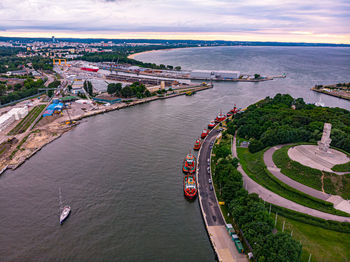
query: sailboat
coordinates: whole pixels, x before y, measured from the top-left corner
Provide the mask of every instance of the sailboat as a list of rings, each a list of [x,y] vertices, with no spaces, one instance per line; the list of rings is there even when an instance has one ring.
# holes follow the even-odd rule
[[[71,207],[68,205],[64,206],[61,212],[62,203],[61,190],[59,187],[59,193],[60,209],[60,224],[62,225],[65,220],[67,219],[70,214],[71,210]]]

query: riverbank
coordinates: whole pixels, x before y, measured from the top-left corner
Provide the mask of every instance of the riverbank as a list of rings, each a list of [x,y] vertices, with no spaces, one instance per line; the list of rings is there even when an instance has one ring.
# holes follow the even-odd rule
[[[45,146],[62,136],[65,133],[71,130],[80,123],[79,121],[85,118],[133,106],[158,100],[166,99],[175,97],[185,95],[187,91],[196,92],[202,91],[214,87],[209,85],[207,86],[194,86],[185,90],[181,90],[176,93],[163,96],[155,96],[141,99],[128,103],[119,103],[101,107],[97,109],[72,117],[71,120],[74,124],[66,126],[65,121],[67,121],[66,117],[61,117],[46,125],[35,128],[30,134],[11,147],[9,151],[1,155],[0,160],[0,175],[8,169],[14,170],[39,151]]]

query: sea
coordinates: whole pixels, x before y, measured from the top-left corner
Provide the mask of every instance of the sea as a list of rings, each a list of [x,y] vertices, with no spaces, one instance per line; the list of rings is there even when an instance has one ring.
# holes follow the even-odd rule
[[[239,71],[244,74],[279,75],[285,73],[287,78],[257,83],[241,82],[232,83],[214,82],[214,88],[197,93],[193,96],[184,96],[153,102],[94,116],[84,120],[74,129],[43,148],[15,171],[8,170],[0,176],[0,261],[214,261],[215,257],[208,238],[197,201],[190,202],[185,199],[183,193],[183,176],[181,169],[183,159],[191,150],[195,141],[207,125],[220,111],[227,112],[235,105],[243,108],[268,96],[288,93],[296,98],[301,97],[308,103],[322,102],[326,106],[350,109],[350,102],[311,91],[310,88],[317,84],[330,84],[350,81],[350,48],[335,47],[211,47],[165,50],[137,55],[138,60],[182,67],[183,69],[228,70]],[[72,208],[71,215],[63,225],[59,224],[60,207],[67,204]]]

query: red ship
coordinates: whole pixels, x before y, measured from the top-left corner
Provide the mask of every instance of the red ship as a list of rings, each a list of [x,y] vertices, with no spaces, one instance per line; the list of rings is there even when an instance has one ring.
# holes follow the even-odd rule
[[[214,128],[216,124],[215,121],[211,121],[208,125],[209,130],[210,129]]]
[[[221,112],[220,112],[216,118],[215,117],[215,122],[218,123],[224,121],[226,119],[226,115]]]
[[[184,194],[187,198],[192,199],[194,199],[196,197],[197,193],[197,187],[195,179],[196,178],[192,175],[186,175],[184,178]]]
[[[183,171],[184,173],[188,173],[190,174],[195,173],[196,169],[196,160],[195,156],[190,153],[191,154],[188,154],[184,160],[183,165]]]
[[[99,68],[95,66],[87,65],[88,66],[84,66],[80,68],[81,70],[93,72],[97,72],[99,69]]]
[[[234,104],[234,108],[230,110],[231,114],[232,112],[234,116],[238,111],[237,106],[236,108],[236,104]]]
[[[208,135],[209,131],[206,129],[205,128],[202,132],[201,137],[203,139]]]
[[[193,150],[194,149],[195,150],[199,150],[201,146],[201,142],[200,139],[197,139],[195,142]]]

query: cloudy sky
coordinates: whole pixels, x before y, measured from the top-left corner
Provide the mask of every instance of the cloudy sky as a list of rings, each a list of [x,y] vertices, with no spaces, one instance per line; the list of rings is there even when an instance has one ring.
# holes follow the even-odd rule
[[[350,0],[207,0],[0,0],[0,36],[14,36],[49,37],[53,34],[57,37],[92,37],[115,38],[146,38],[179,39],[232,40],[263,41],[321,42],[336,43],[350,43]]]

